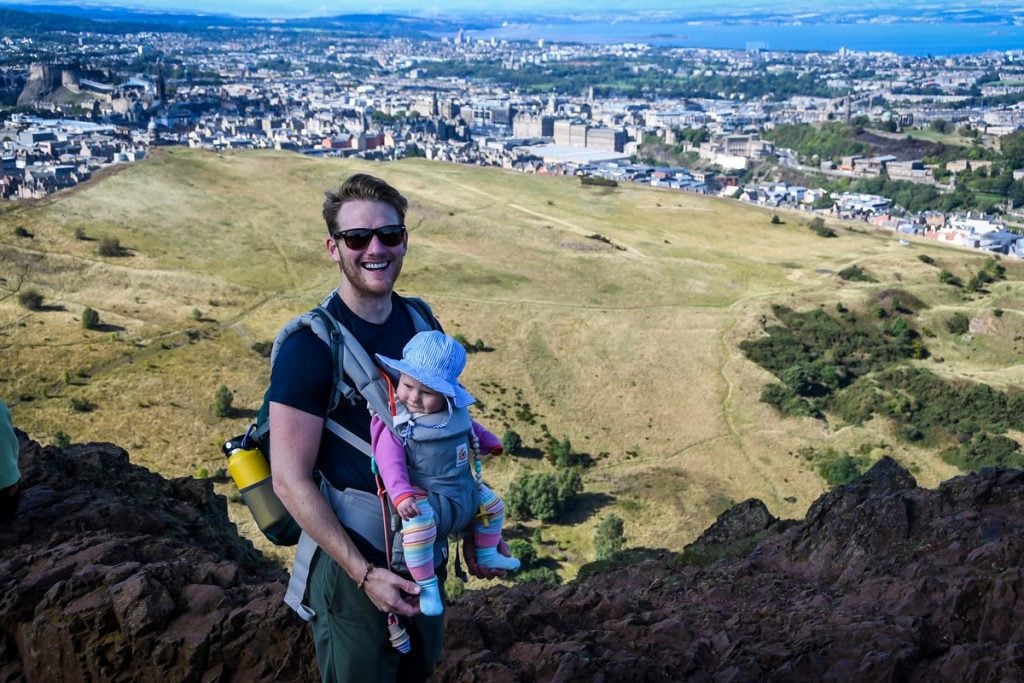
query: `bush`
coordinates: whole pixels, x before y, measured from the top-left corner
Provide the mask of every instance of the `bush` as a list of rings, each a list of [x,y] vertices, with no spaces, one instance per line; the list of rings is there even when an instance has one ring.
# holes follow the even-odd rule
[[[595,530],[594,539],[597,560],[608,560],[623,549],[625,541],[623,520],[615,515],[608,515],[601,520]]]
[[[556,476],[551,474],[526,472],[518,477],[511,485],[505,502],[513,515],[520,519],[536,518],[542,521],[547,521],[555,518],[568,508],[569,503],[582,489],[582,481],[578,472],[574,470],[563,470]]]
[[[522,444],[522,439],[518,433],[508,428],[501,439],[504,453],[509,455],[513,455],[518,451]]]
[[[70,446],[71,438],[68,434],[58,429],[53,435],[52,444],[59,448],[64,449]]]
[[[90,307],[86,307],[83,311],[81,320],[83,329],[93,330],[99,325],[100,319],[98,312]]]
[[[524,539],[513,539],[508,542],[509,549],[512,555],[521,561],[521,570],[529,570],[537,558],[537,554],[533,545],[528,541]]]
[[[967,333],[969,331],[970,319],[963,312],[955,312],[946,322],[947,329],[951,334],[960,335]]]
[[[947,284],[953,286],[961,286],[961,282],[953,273],[946,269],[942,269],[938,274],[938,279],[941,284]]]
[[[609,179],[599,176],[584,175],[580,177],[581,185],[586,186],[613,187],[618,187],[618,182],[612,179]]]
[[[1004,467],[1021,468],[1024,464],[1024,457],[1020,452],[1020,445],[1014,440],[1002,435],[990,435],[982,433],[958,447],[949,449],[941,453],[942,459],[948,463],[956,466],[965,471],[977,471],[984,467]]]
[[[214,415],[221,418],[229,417],[232,411],[233,393],[224,385],[220,385],[215,393],[213,407]]]
[[[516,573],[515,579],[518,583],[531,582],[540,582],[552,585],[560,585],[562,581],[561,577],[552,569],[548,567],[539,567],[523,572]]]
[[[934,265],[935,263],[933,258],[925,254],[919,254],[918,259],[922,262],[929,265]]]
[[[95,409],[95,405],[85,398],[70,398],[70,405],[72,412],[90,412]]]
[[[877,282],[877,280],[865,271],[860,266],[852,265],[838,272],[838,275],[841,279],[849,281]]]
[[[14,236],[24,238],[31,238],[32,234],[28,230],[22,226],[16,226],[13,231]]]
[[[273,346],[273,342],[269,341],[258,341],[253,343],[250,347],[252,351],[265,358],[269,358],[271,354]]]
[[[779,225],[783,223],[782,219],[777,215],[779,214],[773,214],[770,223],[774,225]]]
[[[112,257],[118,257],[124,255],[124,250],[120,244],[119,239],[117,238],[104,237],[100,239],[97,249],[97,253],[101,256]]]
[[[41,310],[43,306],[44,296],[34,289],[28,289],[18,293],[18,300],[21,305],[28,310],[37,311]]]
[[[78,240],[83,241],[88,239],[85,229],[82,227],[76,227],[74,231],[74,237]]]

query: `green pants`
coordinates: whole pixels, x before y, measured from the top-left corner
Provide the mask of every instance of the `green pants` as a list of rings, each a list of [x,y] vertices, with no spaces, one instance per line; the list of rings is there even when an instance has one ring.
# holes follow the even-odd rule
[[[428,680],[441,653],[444,634],[443,616],[431,617],[420,615],[410,619],[400,619],[411,637],[411,651],[404,656],[392,647],[389,640],[385,613],[379,611],[332,558],[318,549],[311,564],[308,592],[308,603],[316,615],[311,622],[319,670],[324,682],[385,683]],[[443,564],[438,570],[438,580],[443,592],[446,568]]]

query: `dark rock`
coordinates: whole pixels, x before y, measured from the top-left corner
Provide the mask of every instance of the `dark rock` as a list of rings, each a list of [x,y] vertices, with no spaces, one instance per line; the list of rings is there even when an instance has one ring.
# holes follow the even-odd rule
[[[166,680],[317,681],[310,630],[282,604],[287,574],[238,536],[228,518],[224,498],[214,495],[210,483],[189,478],[170,481],[130,463],[126,452],[110,444],[80,444],[64,451],[22,439],[21,460],[23,495],[15,520],[0,527],[0,680]]]
[[[572,680],[643,681],[815,681],[832,680],[985,681],[1024,680],[1024,542],[1019,531],[1024,512],[1024,476],[1013,470],[987,470],[948,481],[934,491],[918,488],[912,476],[891,459],[883,459],[859,480],[825,494],[811,506],[804,522],[777,522],[758,501],[746,501],[727,512],[681,555],[606,565],[559,589],[540,588],[528,603],[494,599],[491,592],[467,594],[448,610],[450,623],[468,618],[483,632],[499,619],[514,627],[513,643],[488,649],[488,667],[503,665],[526,680],[553,680],[562,661]],[[448,632],[447,648],[465,653],[462,667],[443,666],[435,678],[442,681],[474,680],[473,641],[459,635],[473,632],[469,623]],[[523,616],[537,605],[558,605],[549,629],[535,628]],[[586,645],[568,661],[552,655],[568,642]]]

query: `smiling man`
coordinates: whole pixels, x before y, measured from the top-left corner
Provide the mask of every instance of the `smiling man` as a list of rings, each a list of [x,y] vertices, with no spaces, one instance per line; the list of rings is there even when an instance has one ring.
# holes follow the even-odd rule
[[[417,583],[386,570],[386,557],[364,538],[342,526],[320,491],[313,475],[318,471],[334,488],[377,492],[368,457],[324,426],[326,417],[368,442],[370,417],[364,400],[353,403],[343,399],[330,415],[326,415],[332,392],[332,360],[329,348],[308,327],[286,338],[273,364],[268,399],[274,489],[295,520],[319,547],[312,559],[307,588],[308,604],[315,615],[311,620],[321,677],[326,681],[425,681],[434,667],[442,646],[443,619],[419,614]],[[336,192],[327,192],[322,212],[327,226],[326,251],[340,269],[340,284],[322,306],[354,336],[372,358],[376,353],[396,358],[417,330],[406,300],[393,292],[409,242],[404,223],[408,200],[383,180],[359,173],[346,180]],[[401,655],[389,644],[386,614],[390,612],[403,617],[412,642],[410,652]]]

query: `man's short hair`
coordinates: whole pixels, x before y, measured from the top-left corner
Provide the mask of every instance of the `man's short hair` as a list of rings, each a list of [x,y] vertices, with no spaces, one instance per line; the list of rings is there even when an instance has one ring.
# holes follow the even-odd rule
[[[367,174],[354,174],[345,181],[336,192],[326,190],[323,208],[323,215],[329,235],[336,232],[341,228],[337,224],[338,211],[347,202],[358,200],[364,200],[384,203],[394,208],[398,216],[399,223],[404,224],[408,201],[398,190],[380,178]]]

